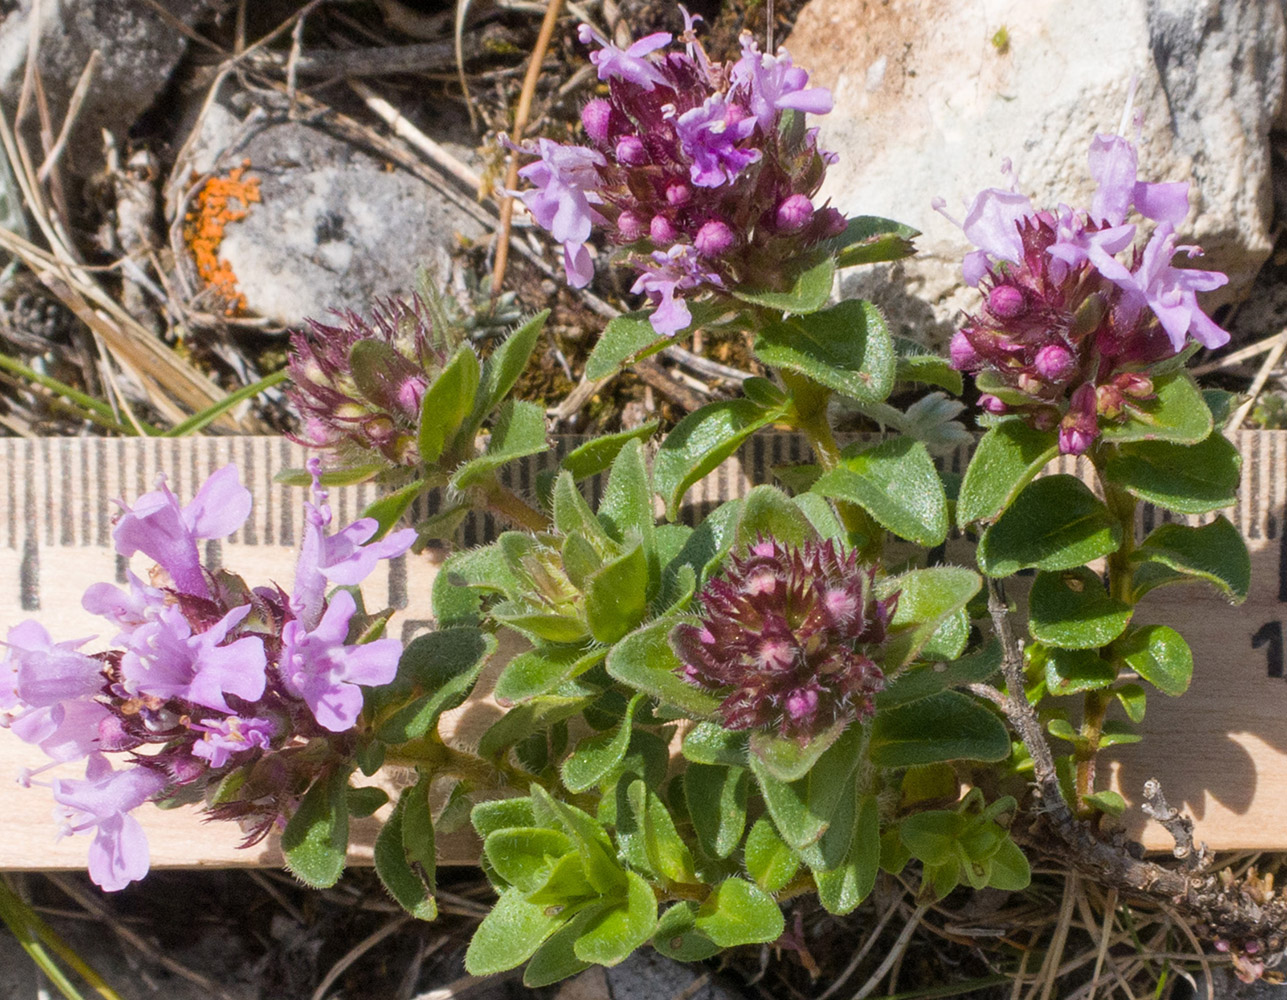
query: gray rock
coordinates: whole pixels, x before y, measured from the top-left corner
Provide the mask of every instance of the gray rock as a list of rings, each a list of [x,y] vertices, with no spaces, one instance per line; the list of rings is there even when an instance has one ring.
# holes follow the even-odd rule
[[[847,0],[810,0],[798,21],[789,44],[794,60],[835,91],[836,111],[820,120],[824,146],[841,154],[822,192],[846,213],[890,216],[924,231],[917,258],[849,279],[851,294],[872,294],[889,310],[895,326],[941,343],[961,309],[975,304],[960,280],[960,259],[968,247],[960,231],[930,209],[931,199],[943,196],[954,216],[983,187],[1004,185],[1000,163],[1012,159],[1021,189],[1038,204],[1087,204],[1093,189],[1085,158],[1094,131],[1117,131],[1132,76],[1140,78],[1135,106],[1144,114],[1139,166],[1144,180],[1190,180],[1192,209],[1182,234],[1207,249],[1207,265],[1228,272],[1230,284],[1206,302],[1209,307],[1244,296],[1271,248],[1269,133],[1284,96],[1284,0],[1010,0],[988,5],[985,21],[981,5],[902,0],[860,4]],[[890,277],[905,281],[909,297],[888,288]]]
[[[248,311],[294,327],[308,317],[324,319],[329,308],[350,308],[364,314],[376,298],[410,294],[416,288],[417,270],[425,267],[443,287],[450,281],[450,250],[459,237],[477,240],[486,234],[479,222],[432,186],[309,124],[284,121],[253,130],[245,143],[236,141],[242,125],[229,111],[216,106],[207,117],[194,170],[225,170],[247,158],[252,166],[247,176],[259,177],[261,199],[243,220],[228,225],[218,254],[232,266]]]
[[[611,1000],[655,1000],[684,994],[692,1000],[743,1000],[742,995],[713,976],[698,987],[697,980],[708,970],[699,965],[682,963],[666,958],[648,947],[637,951],[619,965],[605,970]]]
[[[186,48],[187,37],[145,0],[41,0],[38,20],[33,18],[34,0],[0,5],[0,61],[0,97],[9,116],[15,112],[34,35],[38,69],[55,130],[61,126],[79,76],[96,49],[102,58],[80,109],[61,163],[75,176],[86,177],[101,167],[103,128],[120,138],[159,94]],[[190,26],[220,5],[214,0],[164,0],[164,8],[175,20]],[[27,123],[31,132],[37,119],[33,116]],[[39,161],[39,143],[31,144]]]

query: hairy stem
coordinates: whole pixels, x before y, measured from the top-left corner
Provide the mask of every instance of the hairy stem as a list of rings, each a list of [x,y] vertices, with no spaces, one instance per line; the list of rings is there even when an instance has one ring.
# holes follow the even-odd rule
[[[490,511],[506,521],[528,531],[537,532],[549,531],[551,525],[548,516],[530,504],[504,485],[493,475],[490,481],[479,487],[485,505]]]

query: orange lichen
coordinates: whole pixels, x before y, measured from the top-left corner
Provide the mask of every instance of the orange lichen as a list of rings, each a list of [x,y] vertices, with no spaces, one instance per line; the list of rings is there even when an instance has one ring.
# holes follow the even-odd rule
[[[251,204],[261,202],[258,177],[242,179],[251,162],[245,161],[225,175],[208,178],[193,199],[191,208],[185,216],[184,235],[200,276],[224,304],[224,314],[234,315],[245,309],[247,299],[237,288],[237,279],[228,261],[220,258],[218,253],[227,224],[246,218]]]

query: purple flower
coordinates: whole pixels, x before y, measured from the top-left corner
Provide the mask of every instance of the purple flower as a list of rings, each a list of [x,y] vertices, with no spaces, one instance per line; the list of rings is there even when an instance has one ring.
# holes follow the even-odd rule
[[[855,552],[844,553],[832,542],[808,542],[796,549],[772,539],[760,539],[745,555],[732,557],[723,575],[710,581],[700,594],[701,620],[679,625],[671,633],[670,642],[683,665],[684,678],[691,683],[724,697],[719,712],[727,729],[771,729],[802,742],[839,720],[868,719],[874,711],[874,695],[883,687],[884,676],[876,661],[899,595],[877,600],[874,595],[875,568],[859,565]]]
[[[8,677],[10,684],[0,685],[0,709],[11,709],[20,704],[34,708],[49,708],[64,701],[93,697],[102,689],[104,682],[101,661],[76,651],[86,640],[73,640],[55,644],[43,626],[34,621],[26,621],[9,629],[5,642],[6,654],[0,669],[0,676]]]
[[[691,246],[677,245],[667,252],[653,252],[653,266],[641,273],[630,290],[635,293],[645,293],[655,309],[650,321],[657,333],[670,336],[688,327],[692,320],[691,312],[678,292],[700,286],[704,283],[722,284],[718,275],[705,268]]]
[[[578,38],[583,45],[599,44],[600,49],[590,53],[590,62],[597,67],[599,80],[620,79],[633,84],[646,91],[651,91],[658,85],[666,85],[668,81],[655,64],[646,58],[649,54],[670,44],[673,36],[665,32],[654,33],[636,41],[627,50],[622,50],[589,25],[582,23],[578,29]]]
[[[1230,337],[1201,310],[1195,293],[1220,287],[1227,279],[1217,272],[1173,267],[1172,260],[1179,249],[1195,256],[1197,248],[1176,246],[1175,228],[1187,214],[1187,184],[1139,182],[1136,148],[1122,136],[1098,134],[1090,145],[1089,168],[1098,186],[1089,212],[1060,205],[1058,212],[1036,211],[1026,197],[1012,190],[990,188],[976,196],[961,226],[977,249],[965,256],[964,279],[985,294],[985,303],[951,341],[952,364],[963,371],[985,370],[1003,389],[987,395],[990,413],[1014,413],[1041,430],[1059,426],[1059,447],[1065,454],[1083,454],[1098,436],[1100,420],[1121,421],[1154,395],[1147,369],[1181,350],[1188,335],[1209,348],[1225,343]],[[1137,231],[1131,210],[1158,223],[1143,251],[1133,250]]]
[[[287,622],[282,631],[281,673],[288,690],[305,701],[319,724],[331,732],[342,732],[353,727],[363,706],[363,695],[358,685],[376,686],[389,683],[395,676],[402,645],[395,639],[380,639],[360,645],[346,645],[350,619],[357,608],[353,596],[342,589],[335,594],[317,626],[310,631],[299,621]]]
[[[563,145],[540,137],[535,143],[535,151],[526,143],[521,151],[536,152],[540,159],[522,168],[518,175],[535,186],[517,194],[527,207],[538,224],[563,245],[567,278],[572,287],[584,287],[593,278],[593,265],[585,245],[597,216],[591,206],[602,202],[596,191],[599,182],[597,168],[607,165],[605,158],[598,151],[578,146]]]
[[[691,159],[690,174],[692,182],[701,187],[716,187],[733,181],[748,166],[761,158],[761,151],[753,148],[740,148],[738,144],[749,137],[755,128],[756,119],[744,116],[739,106],[729,104],[721,94],[709,96],[703,104],[678,116],[675,126],[683,151]]]
[[[264,694],[266,657],[262,638],[250,635],[221,646],[229,632],[248,615],[250,604],[230,610],[206,631],[194,634],[191,625],[178,606],[167,607],[154,621],[135,630],[121,660],[121,673],[126,692],[161,699],[181,698],[194,704],[224,712],[232,712],[224,697],[230,694],[252,703]]]
[[[578,286],[590,281],[593,266],[585,243],[595,225],[606,225],[612,240],[627,247],[614,261],[636,271],[635,289],[650,295],[656,332],[669,335],[691,324],[691,316],[678,291],[719,295],[734,282],[747,288],[784,289],[803,261],[816,258],[818,244],[844,230],[845,220],[835,209],[812,204],[833,158],[817,148],[817,129],[784,129],[779,126],[786,111],[825,113],[832,103],[827,90],[807,87],[808,76],[784,54],[762,56],[748,35],[737,63],[711,63],[694,34],[697,18],[685,13],[684,51],[661,51],[671,40],[667,34],[652,35],[622,52],[587,26],[582,28],[582,40],[602,46],[591,57],[608,85],[608,96],[587,103],[582,116],[587,142],[582,146],[564,146],[542,139],[522,150],[540,158],[520,171],[533,187],[520,195],[538,220],[562,244],[569,281]],[[695,248],[707,261],[703,268],[677,267],[664,260],[678,247]],[[734,238],[705,229],[714,219],[726,226]]]
[[[750,109],[763,133],[772,129],[779,112],[786,110],[794,110],[816,114],[828,114],[833,108],[832,94],[825,88],[807,88],[808,74],[804,69],[794,66],[790,56],[783,50],[776,57],[760,53],[756,42],[749,32],[743,32],[740,39],[743,55],[733,66],[731,72],[734,88],[746,93]]]
[[[1227,283],[1227,276],[1219,272],[1174,267],[1171,263],[1177,251],[1185,251],[1191,258],[1201,254],[1199,248],[1188,246],[1177,247],[1175,234],[1169,222],[1159,224],[1143,253],[1137,270],[1117,282],[1134,301],[1142,300],[1158,319],[1165,330],[1175,351],[1181,350],[1188,335],[1210,349],[1229,342],[1230,334],[1211,320],[1202,310],[1196,299],[1196,292],[1213,290]]]
[[[52,783],[54,798],[63,808],[64,834],[95,832],[89,852],[89,873],[93,881],[106,891],[116,891],[145,876],[149,868],[148,841],[141,825],[129,812],[158,795],[166,785],[166,778],[141,764],[116,772],[103,754],[95,754],[90,757],[85,780],[59,779]]]
[[[316,504],[304,502],[306,526],[297,564],[294,588],[290,602],[292,610],[308,629],[316,624],[321,617],[327,583],[340,586],[357,586],[372,572],[380,560],[395,558],[406,552],[415,541],[416,531],[410,528],[393,532],[381,540],[368,542],[379,528],[374,518],[361,518],[333,535],[325,534],[333,517],[320,481],[321,465],[317,458],[308,461],[308,468],[313,477],[313,491]]]
[[[273,737],[277,734],[279,727],[270,719],[252,717],[244,718],[235,715],[202,723],[193,723],[190,727],[203,735],[192,745],[191,754],[206,760],[211,768],[216,769],[224,767],[231,757],[248,750],[269,748]]]
[[[163,590],[145,585],[132,571],[126,570],[130,590],[128,594],[114,585],[106,583],[96,583],[87,588],[82,598],[82,607],[88,612],[108,619],[121,627],[121,632],[111,640],[113,644],[124,644],[135,629],[153,620],[167,602]]]
[[[200,597],[209,597],[210,593],[204,572],[201,567],[196,543],[198,539],[223,538],[236,531],[249,516],[252,500],[250,492],[239,483],[237,467],[231,463],[210,476],[190,503],[182,508],[167,486],[163,475],[158,478],[157,489],[140,497],[132,507],[120,503],[124,513],[118,520],[113,535],[118,553],[126,558],[141,551],[168,572],[177,590]]]

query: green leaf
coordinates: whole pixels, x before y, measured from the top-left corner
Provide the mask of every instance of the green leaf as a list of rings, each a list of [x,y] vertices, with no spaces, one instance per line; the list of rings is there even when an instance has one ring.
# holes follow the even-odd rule
[[[1028,887],[1031,881],[1031,870],[1029,862],[1015,842],[1008,837],[1002,843],[996,854],[990,859],[991,869],[988,886],[1003,891],[1020,891]]]
[[[1037,431],[1018,418],[1001,422],[987,431],[978,443],[965,474],[957,500],[956,517],[958,525],[964,528],[977,521],[991,521],[1003,512],[1020,492],[1057,454],[1058,444],[1056,431]]]
[[[695,920],[695,927],[717,945],[725,948],[745,944],[769,943],[780,937],[785,927],[781,912],[775,900],[760,888],[742,879],[734,877],[725,880],[717,885],[698,909]]]
[[[796,854],[782,839],[769,817],[761,817],[753,825],[747,836],[744,852],[744,859],[747,871],[757,884],[767,892],[776,893],[788,884],[798,869],[800,862]]]
[[[657,901],[652,889],[644,879],[635,872],[626,872],[626,897],[620,902],[606,906],[587,919],[586,928],[576,940],[573,949],[576,957],[584,961],[609,966],[620,963],[652,936],[657,924]]]
[[[398,804],[378,834],[373,851],[374,867],[383,885],[396,902],[417,919],[430,921],[436,918],[437,908],[431,889],[409,861],[403,842],[403,815],[408,801],[414,792],[414,787],[404,790]]]
[[[611,730],[585,738],[578,744],[574,753],[564,761],[561,767],[561,774],[565,786],[574,793],[584,792],[593,787],[621,762],[629,745],[634,714],[644,695],[637,694],[630,700],[620,725]]]
[[[552,798],[541,786],[533,784],[531,791],[534,806],[547,810],[553,815],[577,844],[579,857],[590,885],[601,894],[608,894],[621,890],[625,884],[625,872],[618,863],[610,841],[601,824],[580,809]]]
[[[768,485],[759,485],[752,488],[743,499],[741,512],[735,528],[733,546],[734,550],[745,551],[762,536],[771,537],[784,544],[798,546],[817,537],[814,529],[801,509],[779,489]]]
[[[829,914],[842,915],[852,912],[873,891],[879,870],[881,853],[878,804],[874,796],[866,796],[861,800],[848,852],[843,863],[835,869],[813,872],[820,901]]]
[[[1236,604],[1243,603],[1249,591],[1251,571],[1250,556],[1240,532],[1223,515],[1208,524],[1198,527],[1174,524],[1164,524],[1155,529],[1130,557],[1134,568],[1135,600],[1155,587],[1204,579],[1219,589]]]
[[[824,540],[830,540],[843,545],[847,538],[847,531],[837,515],[832,505],[821,496],[813,493],[806,492],[790,497],[791,501],[803,512],[817,535]]]
[[[600,335],[586,364],[584,376],[587,380],[598,381],[612,375],[628,362],[651,354],[671,342],[672,338],[657,334],[650,321],[651,311],[629,313],[610,320]]]
[[[954,396],[962,396],[964,389],[963,380],[961,372],[953,368],[947,360],[937,355],[914,353],[909,355],[899,354],[897,358],[895,379],[896,383],[919,383],[941,387]]]
[[[347,806],[350,816],[354,818],[368,818],[383,806],[389,802],[389,794],[383,789],[373,786],[349,787],[347,794]]]
[[[957,846],[968,825],[969,819],[957,811],[933,810],[914,814],[905,818],[900,825],[899,831],[902,842],[913,856],[927,865],[941,865],[957,859]]]
[[[1180,444],[1194,444],[1204,439],[1211,433],[1213,425],[1211,414],[1196,384],[1186,371],[1153,379],[1156,398],[1150,401],[1134,402],[1126,409],[1127,420],[1120,424],[1109,421],[1101,422],[1101,438],[1106,442],[1123,443],[1137,441],[1170,441]]]
[[[487,415],[505,399],[525,369],[539,337],[550,314],[549,310],[543,310],[527,321],[504,340],[484,362],[481,375],[480,390],[477,394],[475,409],[468,425],[468,433],[472,436],[482,424]]]
[[[1219,433],[1213,433],[1196,445],[1184,445],[1167,442],[1147,442],[1123,445],[1107,461],[1104,471],[1105,476],[1135,496],[1161,507],[1186,514],[1198,514],[1231,506],[1235,503],[1240,478],[1241,458],[1234,446]]]
[[[675,961],[690,962],[702,961],[719,953],[722,949],[703,934],[696,930],[695,922],[697,907],[696,903],[680,901],[674,904],[663,913],[654,932],[653,946],[660,954]]]
[[[537,825],[532,800],[526,797],[490,800],[476,804],[470,812],[470,821],[480,838],[484,839],[494,831],[511,827],[531,827]]]
[[[750,751],[759,758],[767,772],[780,781],[791,782],[803,778],[827,749],[836,741],[848,724],[849,719],[841,719],[803,743],[767,732],[758,730],[751,733],[749,741]]]
[[[1004,513],[981,537],[977,552],[979,566],[987,576],[1006,577],[1030,566],[1045,570],[1061,570],[1084,566],[1088,562],[1116,551],[1122,541],[1122,527],[1104,504],[1079,480],[1072,476],[1060,474],[1036,480],[1023,489]]]
[[[684,681],[680,675],[681,663],[669,645],[668,635],[675,622],[661,619],[646,626],[627,636],[615,645],[608,655],[606,665],[609,674],[626,685],[699,718],[713,715],[721,700]]]
[[[757,756],[751,754],[750,763],[769,812],[784,840],[803,855],[805,861],[815,868],[833,867],[841,861],[848,847],[847,831],[839,830],[845,825],[839,821],[847,810],[851,824],[854,804],[854,784],[852,777],[858,763],[863,735],[861,726],[854,724],[822,755],[806,777],[793,782],[783,782],[773,776]],[[810,849],[818,846],[833,825],[839,829],[824,846],[829,857]]]
[[[877,694],[876,703],[878,711],[885,711],[938,693],[951,688],[988,680],[1001,668],[1001,645],[994,639],[982,650],[953,662],[915,667],[902,671],[887,684],[886,688]]]
[[[533,893],[547,883],[552,867],[558,860],[574,851],[576,847],[570,837],[559,831],[538,827],[524,828],[506,828],[493,831],[486,837],[483,847],[484,854],[495,873],[511,885],[527,893]]]
[[[362,513],[362,517],[375,519],[378,526],[370,541],[380,539],[395,526],[425,488],[427,482],[421,478],[384,496],[370,504]]]
[[[691,853],[677,831],[673,820],[661,798],[650,789],[646,781],[641,778],[629,782],[626,792],[633,835],[641,840],[647,869],[663,880],[676,884],[693,884],[698,882]],[[623,826],[619,809],[618,840],[623,839]],[[743,813],[745,806],[745,792],[742,796]],[[685,783],[690,773],[685,772]]]
[[[844,458],[837,467],[822,475],[812,487],[812,491],[833,499],[851,502],[867,510],[883,527],[899,536],[926,547],[936,546],[945,540],[948,527],[947,503],[942,483],[923,443],[900,436],[855,455]]]
[[[1120,794],[1111,790],[1103,791],[1083,796],[1083,801],[1094,806],[1102,812],[1115,817],[1123,815],[1126,809],[1126,802]]]
[[[349,830],[347,800],[349,770],[339,766],[318,778],[308,790],[282,833],[281,846],[287,866],[294,875],[313,888],[328,888],[336,883],[345,867]]]
[[[746,398],[713,402],[687,415],[671,431],[662,443],[654,460],[653,473],[654,487],[666,503],[667,518],[675,521],[683,497],[687,490],[731,455],[757,430],[780,419],[781,409],[766,409]]]
[[[1116,651],[1127,666],[1145,680],[1166,694],[1177,697],[1189,688],[1194,666],[1192,653],[1187,643],[1180,634],[1170,627],[1161,625],[1147,625],[1134,630],[1116,645]]]
[[[898,768],[955,760],[999,761],[1009,757],[1011,749],[1007,728],[996,715],[973,699],[954,691],[943,692],[878,714],[871,724],[869,757],[879,767]]]
[[[1105,646],[1123,633],[1134,611],[1131,606],[1110,596],[1106,591],[1098,575],[1084,566],[1059,572],[1040,572],[1034,581],[1029,598],[1029,628],[1033,637],[1046,644],[1072,650],[1096,649]]]
[[[1145,689],[1140,685],[1129,682],[1114,690],[1114,695],[1121,704],[1131,722],[1138,723],[1142,721],[1146,713],[1147,697]]]
[[[411,700],[378,725],[378,738],[392,744],[419,738],[434,728],[441,714],[463,703],[484,665],[497,648],[497,638],[472,626],[443,629],[417,637],[405,649],[399,662],[399,673],[392,686],[392,694],[419,689],[426,693]]]
[[[597,690],[574,679],[547,693],[515,706],[503,715],[483,734],[478,747],[478,754],[485,758],[494,759],[535,732],[544,731],[556,723],[581,713],[600,694]]]
[[[875,403],[884,400],[892,390],[895,377],[895,358],[892,342],[880,312],[872,303],[861,300],[845,300],[827,309],[770,323],[757,334],[754,349],[757,358],[769,367],[797,372],[836,392],[862,403]]]
[[[501,547],[494,544],[457,553],[448,558],[434,578],[432,596],[433,613],[440,627],[477,624],[481,618],[483,594],[488,593],[502,593],[514,596],[523,588],[512,570]]]
[[[739,844],[745,827],[749,778],[745,769],[716,765],[690,764],[684,773],[684,790],[691,819],[703,850],[717,858],[728,858]]]
[[[511,400],[503,405],[498,414],[484,454],[461,465],[452,476],[451,486],[458,491],[485,483],[494,471],[514,460],[546,450],[547,446],[544,409],[535,403]]]
[[[521,890],[511,888],[500,894],[500,898],[480,924],[471,941],[465,956],[465,968],[471,975],[484,976],[517,967],[533,955],[543,942],[555,932],[566,918],[556,913],[550,915],[545,907],[527,902]]]
[[[878,582],[877,594],[884,599],[897,590],[899,595],[886,646],[885,663],[888,668],[907,664],[921,654],[935,636],[942,624],[963,609],[980,588],[981,580],[976,572],[960,567],[941,566],[907,572]]]
[[[629,430],[597,436],[573,449],[560,461],[560,468],[570,473],[575,480],[582,480],[598,474],[608,469],[624,446],[634,440],[647,441],[660,427],[660,419],[655,419]]]
[[[815,262],[805,261],[801,270],[794,275],[790,287],[781,291],[769,289],[754,290],[735,284],[731,292],[739,299],[786,313],[803,314],[814,312],[826,304],[831,294],[835,271],[835,262],[829,255]]]
[[[836,256],[836,267],[843,268],[865,264],[898,260],[916,253],[912,241],[920,232],[906,225],[887,219],[871,216],[858,216],[850,219],[844,232],[825,244]]]
[[[553,984],[577,974],[589,968],[592,964],[576,957],[574,949],[575,942],[584,930],[588,922],[594,915],[592,911],[583,909],[578,912],[543,943],[532,957],[524,971],[523,984],[530,989],[535,989]]]
[[[471,346],[465,344],[459,348],[427,390],[421,402],[418,436],[418,448],[421,461],[427,466],[433,466],[441,456],[447,444],[453,441],[467,418],[474,409],[480,382],[481,369],[476,355]]]
[[[685,733],[682,743],[682,754],[686,759],[695,763],[711,765],[724,765],[745,767],[747,763],[748,741],[747,733],[727,730],[713,722],[700,722]]]
[[[649,578],[648,562],[643,546],[637,541],[632,547],[591,575],[586,592],[585,611],[590,630],[595,640],[606,645],[614,643],[638,626],[646,613]]]
[[[1115,683],[1118,672],[1115,666],[1101,658],[1097,648],[1071,649],[1045,646],[1040,643],[1032,643],[1024,650],[1033,666],[1042,671],[1048,692],[1055,696],[1073,695],[1109,687]]]
[[[632,441],[624,445],[613,463],[606,487],[598,509],[598,519],[611,538],[623,545],[634,539],[641,541],[651,565],[656,562],[653,494],[644,457],[642,442]],[[653,565],[654,577],[658,568]]]
[[[605,648],[587,650],[582,646],[556,647],[544,646],[522,653],[510,660],[497,680],[493,696],[504,706],[521,703],[551,692],[566,681],[581,675],[602,661],[608,652]]]

